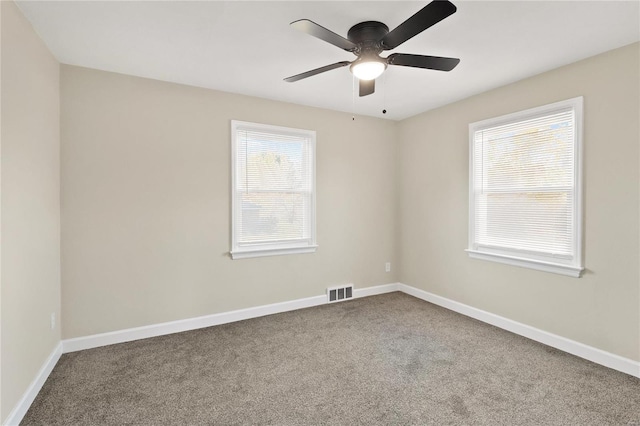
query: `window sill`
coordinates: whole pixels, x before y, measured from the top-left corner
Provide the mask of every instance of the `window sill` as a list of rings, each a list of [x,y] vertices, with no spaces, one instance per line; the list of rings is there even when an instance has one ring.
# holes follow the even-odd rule
[[[316,252],[318,245],[314,245],[312,246],[281,248],[259,248],[251,249],[235,250],[230,252],[231,258],[235,260],[238,259],[271,256],[295,254],[311,253]]]
[[[468,249],[464,250],[469,254],[469,257],[477,259],[491,261],[516,266],[548,272],[579,278],[584,268],[561,264],[528,259],[512,256],[477,251],[475,250]]]

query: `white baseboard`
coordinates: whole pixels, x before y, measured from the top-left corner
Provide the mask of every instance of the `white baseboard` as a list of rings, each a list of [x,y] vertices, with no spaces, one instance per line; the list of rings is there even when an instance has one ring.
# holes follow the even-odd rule
[[[249,308],[192,318],[98,334],[63,340],[63,353],[66,353],[147,338],[187,331],[244,320],[274,314],[326,304],[328,299],[325,295],[306,298]],[[397,283],[354,289],[354,298],[363,297],[397,291]]]
[[[354,296],[355,298],[371,296],[376,295],[398,291],[398,283],[394,283],[390,284],[380,285],[376,286],[363,288],[354,288]]]
[[[34,379],[20,400],[2,424],[8,426],[17,426],[22,420],[24,416],[33,402],[58,361],[62,353],[62,343],[59,343],[42,366]]]
[[[507,318],[484,311],[404,284],[398,282],[397,286],[398,290],[415,297],[500,328],[536,341],[618,371],[640,378],[640,362],[619,356],[567,338],[532,327]]]
[[[320,305],[326,303],[326,296],[324,295],[290,301],[231,311],[198,317],[150,325],[87,336],[63,340],[63,352],[66,353],[120,343],[203,328],[273,314]]]

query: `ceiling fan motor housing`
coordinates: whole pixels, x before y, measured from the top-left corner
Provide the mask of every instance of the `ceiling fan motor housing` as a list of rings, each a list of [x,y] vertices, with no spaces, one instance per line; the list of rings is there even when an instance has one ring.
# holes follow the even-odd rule
[[[378,50],[378,54],[382,49],[380,40],[389,32],[388,26],[383,23],[376,21],[366,21],[357,24],[350,28],[348,32],[347,38],[354,43],[358,45],[358,50],[364,51],[365,50]],[[360,52],[353,52],[357,54]]]

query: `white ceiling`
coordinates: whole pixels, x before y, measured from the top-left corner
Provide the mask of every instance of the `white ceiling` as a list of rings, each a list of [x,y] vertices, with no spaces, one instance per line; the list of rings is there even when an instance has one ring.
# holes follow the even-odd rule
[[[188,2],[184,1],[69,1],[22,1],[17,4],[58,60],[63,63],[307,105],[393,119],[402,119],[424,111],[640,40],[640,2],[597,1],[510,1],[490,2],[452,0],[458,9],[456,13],[388,53],[398,52],[461,58],[461,64],[450,73],[404,67],[390,67],[377,81],[376,94],[361,98],[353,95],[353,79],[347,67],[335,70],[293,83],[284,83],[283,78],[335,62],[355,59],[352,54],[288,27],[290,22],[304,18],[310,19],[344,36],[352,25],[365,20],[380,20],[393,29],[429,2],[357,1],[287,1],[283,2],[215,1]]]

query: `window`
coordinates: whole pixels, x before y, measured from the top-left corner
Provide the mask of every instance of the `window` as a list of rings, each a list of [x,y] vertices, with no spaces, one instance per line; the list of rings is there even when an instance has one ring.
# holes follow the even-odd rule
[[[545,106],[470,124],[470,211],[468,252],[470,257],[499,262],[578,277],[582,271],[581,234],[581,152],[582,112],[583,98],[579,97]]]
[[[232,246],[231,255],[233,259],[251,257],[312,252],[316,251],[315,224],[315,132],[239,121],[231,121],[232,143]]]

